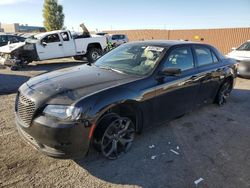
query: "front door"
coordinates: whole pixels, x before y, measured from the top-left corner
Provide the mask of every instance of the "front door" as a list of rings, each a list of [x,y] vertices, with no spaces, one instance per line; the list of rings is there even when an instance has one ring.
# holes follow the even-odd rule
[[[48,35],[42,39],[41,38],[41,42],[36,45],[38,54],[40,60],[44,60],[49,59],[65,57],[64,56],[63,46],[58,34],[54,33],[56,34],[52,34]]]
[[[164,68],[177,68],[181,69],[182,73],[178,76],[166,76],[159,81],[156,87],[156,109],[155,107],[157,119],[160,122],[167,120],[169,120],[184,114],[192,109],[194,105],[194,101],[198,91],[199,83],[196,79],[196,75],[197,71],[196,70],[192,51],[190,45],[182,47],[178,47],[172,50],[169,54],[164,64]]]

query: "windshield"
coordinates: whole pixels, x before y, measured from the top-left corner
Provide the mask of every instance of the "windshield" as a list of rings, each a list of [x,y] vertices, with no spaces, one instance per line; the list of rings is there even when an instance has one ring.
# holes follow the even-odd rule
[[[144,44],[135,44],[131,43],[133,44],[124,44],[113,50],[96,61],[95,65],[101,68],[104,68],[109,69],[128,74],[138,75],[141,76],[146,75],[152,72],[156,66],[157,62],[164,51],[164,48],[155,46],[148,46]]]
[[[28,39],[35,40],[39,40],[46,35],[43,34],[45,33],[39,33],[41,34],[32,35],[29,37],[28,38]]]
[[[243,44],[236,50],[249,51],[250,51],[250,42],[247,42]]]
[[[43,37],[41,36],[45,36],[42,34],[35,34],[37,35],[32,35],[26,39],[26,42],[31,43],[35,43]]]

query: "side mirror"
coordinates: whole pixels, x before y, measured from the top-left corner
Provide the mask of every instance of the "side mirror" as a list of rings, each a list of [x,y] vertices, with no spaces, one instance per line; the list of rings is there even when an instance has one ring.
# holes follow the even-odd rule
[[[233,51],[237,49],[236,47],[232,47],[232,49]]]
[[[181,74],[181,69],[177,68],[164,68],[160,73],[161,75],[170,76],[180,76]]]
[[[41,41],[41,45],[44,47],[47,46],[47,43],[43,41],[42,43]]]

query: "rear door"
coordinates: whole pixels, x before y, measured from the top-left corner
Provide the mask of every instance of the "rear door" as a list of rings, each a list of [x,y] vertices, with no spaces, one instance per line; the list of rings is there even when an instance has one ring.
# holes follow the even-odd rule
[[[158,121],[163,122],[161,121],[169,120],[182,115],[193,108],[196,94],[198,93],[199,83],[196,79],[197,71],[195,67],[195,63],[192,51],[190,45],[185,45],[185,46],[174,48],[169,54],[164,63],[163,68],[180,68],[182,72],[180,76],[166,76],[160,81],[156,87],[156,114]]]
[[[66,30],[65,32],[61,32],[60,34],[62,39],[63,50],[65,58],[66,57],[75,56],[76,54],[75,44],[74,41],[71,36]]]
[[[193,47],[197,65],[198,69],[198,78],[196,79],[199,79],[200,83],[199,91],[196,100],[196,104],[198,105],[202,105],[202,104],[211,102],[214,100],[220,85],[221,81],[224,77],[224,72],[223,68],[222,63],[213,50],[207,46],[201,45],[194,45]]]
[[[46,36],[42,39],[41,38],[41,42],[36,45],[38,54],[40,60],[43,60],[57,58],[64,57],[64,53],[62,41],[61,41],[59,36],[56,32],[55,34],[50,34]]]

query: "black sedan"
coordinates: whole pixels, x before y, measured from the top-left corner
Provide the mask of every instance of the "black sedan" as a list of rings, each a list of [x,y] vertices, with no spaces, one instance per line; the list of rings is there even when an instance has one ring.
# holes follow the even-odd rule
[[[155,127],[160,123],[169,121],[186,113],[201,105],[214,102],[220,105],[224,104],[234,85],[235,79],[235,61],[225,57],[213,47],[209,45],[177,41],[144,41],[125,44],[108,53],[92,64],[64,69],[34,77],[20,87],[18,93],[15,106],[17,127],[21,136],[39,150],[50,156],[62,158],[71,158],[85,155],[92,143],[104,156],[110,159],[116,159],[119,155],[128,151],[133,143],[136,133],[141,133],[144,128]]]
[[[0,36],[0,47],[9,44],[7,43],[12,43],[23,42],[27,39],[26,38],[14,35],[11,35],[3,34],[1,35]]]

